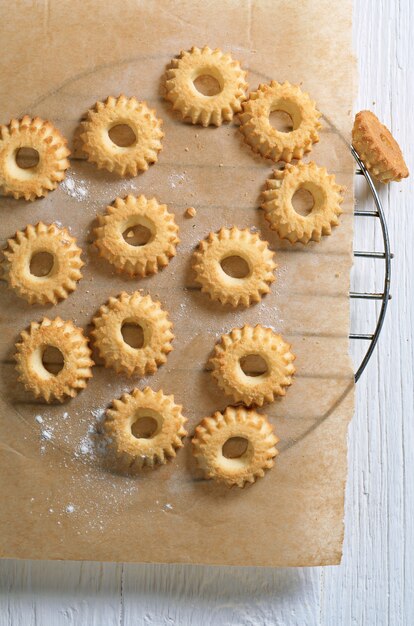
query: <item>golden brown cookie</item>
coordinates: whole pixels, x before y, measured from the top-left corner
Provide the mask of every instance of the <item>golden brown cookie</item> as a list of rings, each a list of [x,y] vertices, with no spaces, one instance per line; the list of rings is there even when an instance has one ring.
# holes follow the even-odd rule
[[[272,426],[265,417],[253,410],[242,407],[228,407],[223,413],[217,412],[211,417],[204,418],[196,428],[193,440],[193,454],[197,459],[199,467],[203,470],[206,477],[224,483],[229,487],[235,486],[244,487],[246,483],[254,483],[257,478],[264,476],[266,469],[270,469],[274,464],[273,458],[279,453],[275,446],[279,440],[274,434]],[[235,458],[229,458],[225,456],[223,448],[228,441],[235,438],[245,440],[247,444],[245,451],[239,456]]]
[[[107,304],[100,307],[99,314],[92,320],[95,327],[92,331],[96,346],[107,367],[112,367],[118,372],[123,372],[129,375],[136,374],[140,376],[154,373],[160,365],[166,362],[167,356],[173,349],[171,343],[174,337],[171,331],[172,325],[166,312],[158,301],[153,301],[149,295],[143,296],[139,291],[129,294],[122,292],[118,298],[110,298]],[[127,324],[136,325],[142,329],[143,338],[141,347],[133,347],[125,342],[122,333],[122,327]]]
[[[98,227],[94,230],[95,238],[95,244],[101,256],[107,259],[118,270],[126,273],[131,276],[137,275],[141,277],[158,272],[159,268],[165,267],[176,253],[176,246],[179,241],[177,234],[178,230],[173,214],[169,212],[165,204],[159,204],[155,198],[148,199],[142,195],[138,197],[128,195],[124,199],[116,198],[113,204],[107,207],[107,214],[98,216]],[[148,231],[149,239],[142,245],[133,245],[123,238],[123,234],[137,226],[142,227]]]
[[[3,253],[5,258],[2,264],[5,278],[12,289],[31,304],[37,303],[42,304],[55,304],[60,300],[66,299],[70,293],[76,289],[77,283],[82,276],[80,270],[83,265],[81,258],[81,250],[76,244],[76,239],[70,235],[66,228],[60,228],[53,224],[46,224],[40,222],[35,225],[28,225],[24,231],[17,231],[14,238],[8,240],[8,245]],[[52,265],[47,275],[37,276],[31,272],[31,260],[41,253],[48,253],[53,259]]]
[[[287,239],[292,243],[300,242],[306,245],[310,240],[319,241],[323,235],[330,235],[333,227],[339,224],[338,216],[342,213],[341,206],[343,199],[341,193],[343,189],[340,185],[336,184],[334,175],[329,175],[325,168],[318,167],[314,162],[306,163],[300,162],[296,165],[287,164],[284,170],[275,170],[272,178],[267,180],[267,188],[263,193],[263,202],[261,206],[265,211],[265,217],[269,224],[271,229],[276,231],[282,239]],[[292,203],[293,196],[300,189],[305,189],[312,195],[314,203],[312,208],[307,215],[302,215],[295,210]]]
[[[173,109],[179,111],[184,119],[189,119],[194,124],[221,126],[222,122],[232,120],[234,113],[241,110],[241,103],[246,97],[247,84],[245,80],[246,72],[242,70],[238,61],[233,60],[229,54],[225,54],[219,49],[212,50],[206,46],[201,49],[193,46],[190,51],[181,51],[179,57],[172,60],[169,68],[166,73],[166,91],[165,98],[173,104]],[[194,83],[200,76],[209,76],[216,80],[220,91],[214,95],[205,95],[198,91]]]
[[[290,345],[284,341],[282,337],[271,329],[258,325],[254,326],[246,325],[241,328],[234,329],[228,334],[223,335],[217,344],[210,362],[213,368],[212,373],[218,384],[225,393],[232,396],[236,402],[242,402],[248,406],[254,405],[261,406],[266,402],[273,402],[275,396],[285,396],[286,388],[292,384],[292,377],[295,372],[293,364],[295,357],[290,350]],[[246,374],[242,369],[245,359],[252,356],[259,357],[265,362],[265,370],[256,376],[256,372]]]
[[[56,128],[49,121],[45,121],[38,117],[32,118],[26,115],[20,120],[12,119],[8,125],[0,125],[0,189],[3,194],[12,196],[17,199],[33,200],[38,197],[44,196],[50,191],[55,189],[65,176],[65,171],[70,165],[67,157],[71,154],[68,149],[66,140]],[[19,167],[16,161],[16,155],[22,148],[29,148],[37,152],[38,158],[37,164],[32,167],[25,168]]]
[[[107,410],[103,428],[105,434],[109,442],[110,449],[114,452],[116,459],[116,465],[119,470],[133,472],[147,467],[153,468],[158,464],[163,464],[176,457],[176,450],[183,446],[182,438],[187,435],[184,425],[187,420],[182,413],[182,406],[175,403],[173,395],[164,395],[162,391],[155,392],[147,386],[143,391],[136,388],[129,394],[123,394],[121,398],[113,401],[111,408]],[[144,424],[142,430],[147,432],[140,432],[140,422]]]
[[[355,118],[352,134],[353,145],[363,163],[373,177],[381,182],[386,183],[393,181],[398,181],[409,176],[409,172],[399,145],[385,125],[382,124],[373,112],[365,110],[358,113]]]
[[[105,102],[97,102],[87,113],[86,120],[81,123],[80,137],[82,150],[87,156],[87,160],[93,163],[100,169],[106,169],[121,176],[136,176],[138,171],[147,171],[149,164],[157,162],[158,153],[162,148],[161,140],[164,135],[161,129],[162,121],[156,117],[156,112],[148,107],[145,102],[140,102],[134,97],[127,98],[124,94],[116,98],[111,96],[107,98]],[[109,133],[113,127],[127,125],[133,132],[135,139],[130,146],[119,146],[111,140]]]
[[[55,400],[63,402],[66,396],[75,397],[80,389],[86,388],[87,380],[92,377],[91,368],[94,364],[91,358],[91,352],[86,339],[81,328],[76,327],[71,321],[65,321],[58,317],[53,320],[44,317],[41,323],[31,322],[29,331],[24,330],[21,334],[21,341],[16,344],[17,351],[15,357],[17,363],[16,368],[19,374],[19,379],[24,385],[26,389],[30,391],[37,397],[41,397],[48,402]],[[43,354],[48,347],[56,348],[63,355],[63,368],[56,374],[50,373],[43,365]]]
[[[223,228],[217,233],[210,233],[206,239],[200,242],[198,249],[194,254],[193,266],[196,274],[196,280],[201,286],[201,290],[208,293],[213,300],[217,300],[224,304],[229,303],[235,307],[239,305],[248,306],[254,302],[259,302],[262,295],[270,291],[270,285],[275,279],[273,271],[277,267],[273,260],[274,253],[269,249],[267,242],[261,240],[257,233],[252,233],[247,229],[241,230],[233,226],[231,229]],[[222,262],[233,257],[237,257],[246,263],[247,274],[243,277],[232,277],[223,270]]]
[[[245,141],[253,151],[276,162],[280,160],[289,162],[293,159],[301,159],[305,153],[311,150],[312,144],[319,141],[318,131],[321,126],[319,119],[321,115],[307,93],[302,91],[298,86],[286,82],[282,84],[272,80],[270,84],[261,84],[256,91],[250,93],[249,98],[242,106],[244,110],[239,116],[241,122],[240,130],[244,136]],[[284,133],[278,130],[270,123],[269,116],[274,111],[282,111],[290,115],[293,125],[293,131]]]

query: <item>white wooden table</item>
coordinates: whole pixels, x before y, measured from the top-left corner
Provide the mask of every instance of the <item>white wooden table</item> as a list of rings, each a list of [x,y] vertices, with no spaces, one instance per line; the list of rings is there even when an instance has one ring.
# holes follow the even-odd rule
[[[327,568],[279,570],[181,566],[0,561],[0,626],[122,625],[217,626],[233,625],[336,626],[414,625],[414,426],[413,341],[414,287],[413,272],[414,194],[410,180],[380,189],[390,229],[391,244],[396,256],[393,262],[392,300],[378,348],[357,388],[356,413],[349,431],[349,476],[346,501],[346,531],[342,566]],[[355,0],[354,21],[354,42],[359,61],[359,94],[355,109],[370,108],[391,128],[403,145],[409,168],[413,168],[413,147],[411,131],[414,124],[414,56],[410,34],[414,32],[414,3],[409,0]],[[381,263],[366,261],[354,270],[353,289],[368,289],[381,286]],[[369,219],[360,218],[356,225],[356,248],[369,250],[380,241]],[[359,305],[352,314],[353,331],[366,332],[373,318],[368,309]],[[356,191],[362,207],[365,203],[363,186],[358,185]]]

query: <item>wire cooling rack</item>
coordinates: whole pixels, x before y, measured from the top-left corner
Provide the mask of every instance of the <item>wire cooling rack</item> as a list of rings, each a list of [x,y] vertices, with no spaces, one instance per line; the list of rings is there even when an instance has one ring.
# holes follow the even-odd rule
[[[358,381],[366,367],[373,353],[383,326],[389,300],[391,299],[390,291],[391,269],[391,262],[393,255],[390,251],[390,247],[388,231],[382,204],[372,179],[353,146],[350,146],[351,152],[358,166],[355,174],[364,176],[373,198],[375,206],[375,210],[354,210],[354,216],[362,218],[374,218],[380,221],[383,243],[383,251],[358,251],[354,250],[354,257],[374,259],[384,263],[384,283],[382,292],[377,293],[363,292],[350,292],[350,298],[354,299],[371,300],[377,300],[381,301],[381,306],[379,312],[375,329],[373,334],[369,334],[351,333],[349,336],[351,340],[365,341],[369,342],[366,352],[355,374],[355,382]]]

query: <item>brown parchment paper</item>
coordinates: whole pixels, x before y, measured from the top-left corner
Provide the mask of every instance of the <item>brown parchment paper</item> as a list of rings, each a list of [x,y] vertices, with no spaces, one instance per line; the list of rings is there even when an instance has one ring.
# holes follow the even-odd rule
[[[341,558],[347,427],[353,408],[353,375],[348,355],[348,292],[352,242],[352,160],[346,145],[350,137],[354,63],[351,52],[351,1],[308,0],[176,2],[94,1],[34,2],[16,0],[12,20],[6,3],[1,8],[1,47],[0,122],[28,113],[52,120],[71,141],[82,114],[97,100],[123,92],[149,102],[164,120],[165,139],[158,163],[137,178],[121,180],[86,163],[75,153],[65,182],[46,198],[32,203],[5,198],[0,200],[2,242],[29,223],[55,221],[69,227],[84,250],[84,276],[74,294],[55,307],[30,306],[1,283],[0,342],[0,474],[2,493],[0,520],[0,553],[3,557],[284,566],[334,564]],[[231,490],[202,479],[193,464],[189,438],[175,461],[134,479],[104,471],[95,432],[109,401],[134,387],[147,385],[174,394],[189,419],[190,434],[200,419],[232,402],[218,389],[207,368],[207,359],[219,335],[245,323],[260,323],[276,329],[290,341],[297,356],[297,378],[285,398],[264,408],[281,440],[275,467],[252,487]],[[255,156],[243,143],[235,124],[206,129],[182,123],[160,96],[160,78],[168,61],[183,48],[204,44],[230,51],[247,68],[250,88],[273,78],[302,84],[324,113],[324,126],[310,158],[332,171],[347,190],[341,225],[319,244],[289,246],[269,230],[258,207],[260,193],[273,164]],[[33,320],[60,315],[89,330],[92,315],[109,296],[139,288],[157,297],[168,309],[175,326],[174,352],[153,377],[129,379],[103,368],[99,360],[87,389],[67,404],[50,406],[33,399],[17,381],[13,362],[14,344],[21,330]],[[137,281],[118,276],[93,250],[91,232],[95,215],[117,196],[141,192],[168,204],[176,215],[181,239],[177,257],[159,275]],[[189,262],[194,245],[211,230],[233,225],[258,228],[276,252],[279,267],[272,293],[252,308],[233,310],[210,301],[194,284]],[[195,206],[198,215],[190,221],[182,216],[186,207]]]

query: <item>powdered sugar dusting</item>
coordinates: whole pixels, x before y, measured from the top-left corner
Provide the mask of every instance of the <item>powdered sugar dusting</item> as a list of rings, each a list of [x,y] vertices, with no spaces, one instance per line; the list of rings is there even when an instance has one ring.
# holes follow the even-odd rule
[[[104,532],[108,523],[114,524],[114,519],[111,513],[115,510],[119,512],[129,507],[132,502],[145,501],[145,509],[141,509],[143,515],[154,515],[160,512],[169,513],[173,512],[173,505],[170,501],[155,495],[148,504],[148,491],[141,486],[149,479],[143,475],[127,475],[112,473],[107,467],[108,446],[111,442],[110,438],[106,437],[102,427],[102,422],[105,416],[105,407],[96,407],[92,409],[59,413],[52,416],[46,408],[39,424],[39,436],[42,446],[42,452],[46,452],[45,463],[50,458],[50,467],[56,467],[56,456],[47,456],[54,450],[59,452],[58,462],[71,471],[67,476],[64,490],[46,496],[42,515],[47,515],[59,526],[65,527],[67,516],[71,517],[71,524],[75,524],[75,532],[82,534]],[[176,483],[181,483],[175,474],[167,479],[170,494],[175,494]],[[81,462],[74,465],[73,461]]]
[[[83,455],[92,455],[93,453],[93,443],[90,437],[87,435],[81,441],[78,449],[80,454]],[[77,455],[77,452],[75,452],[75,455]]]
[[[172,189],[174,189],[178,186],[180,186],[185,182],[186,178],[186,177],[185,173],[173,173],[168,177],[168,181],[169,185]]]
[[[126,180],[120,182],[117,187],[117,194],[120,195],[128,194],[132,194],[138,190],[138,188],[136,184],[127,178]]]
[[[105,413],[105,409],[103,408],[95,408],[97,409],[92,409],[91,412],[92,416],[94,417],[97,422],[102,422],[104,419]]]
[[[50,429],[44,429],[41,431],[41,435],[42,439],[47,440],[51,440],[53,436],[53,431]]]
[[[89,193],[85,180],[79,178],[73,173],[67,173],[65,180],[61,184],[61,188],[66,194],[80,202],[84,201],[88,197]]]
[[[95,461],[107,453],[107,445],[111,442],[108,438],[104,436],[102,429],[102,425],[105,415],[105,409],[101,408],[94,408],[90,412],[94,419],[94,422],[89,424],[87,428],[87,431],[81,439],[75,449],[74,456],[78,458],[81,457],[93,462]]]

